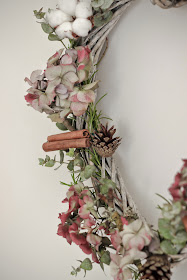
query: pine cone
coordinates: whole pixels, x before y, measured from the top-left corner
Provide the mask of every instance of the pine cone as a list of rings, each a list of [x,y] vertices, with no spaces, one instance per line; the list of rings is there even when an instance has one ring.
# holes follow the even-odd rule
[[[92,145],[98,154],[102,157],[111,157],[119,145],[120,145],[121,139],[122,138],[118,137],[113,138],[114,133],[115,135],[116,130],[113,125],[109,130],[108,128],[108,124],[105,126],[101,125],[101,129],[97,132],[96,131],[93,137],[92,138],[92,142],[91,140]]]
[[[166,9],[170,8],[175,7],[175,8],[180,7],[186,4],[187,4],[187,0],[151,0],[154,5],[156,4],[157,5],[161,7],[162,8]]]
[[[170,280],[171,278],[170,262],[168,261],[168,257],[165,255],[153,255],[149,257],[148,258],[146,262],[142,267],[140,270],[140,272],[142,275],[141,279],[154,280]]]

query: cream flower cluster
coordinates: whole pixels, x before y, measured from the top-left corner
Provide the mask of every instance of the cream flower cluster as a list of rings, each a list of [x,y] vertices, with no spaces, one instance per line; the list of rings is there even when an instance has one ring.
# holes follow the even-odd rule
[[[90,0],[58,0],[58,8],[54,10],[49,10],[46,14],[46,20],[49,25],[53,28],[55,28],[55,31],[58,36],[61,40],[65,38],[67,38],[72,39],[76,37],[76,35],[80,37],[84,37],[88,35],[88,33],[92,28],[92,24],[89,18],[93,15],[92,9],[91,2]]]

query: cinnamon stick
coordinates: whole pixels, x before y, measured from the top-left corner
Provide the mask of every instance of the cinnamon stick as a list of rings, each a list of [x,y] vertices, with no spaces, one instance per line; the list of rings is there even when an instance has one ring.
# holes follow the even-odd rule
[[[182,218],[182,219],[186,232],[187,232],[187,215]]]
[[[88,130],[84,129],[83,130],[79,130],[63,133],[62,133],[55,135],[48,136],[47,141],[48,139],[48,142],[58,141],[65,140],[77,139],[84,138],[88,138],[90,135]]]
[[[90,139],[88,138],[83,138],[79,139],[75,139],[59,141],[47,142],[43,144],[43,150],[46,152],[60,150],[66,150],[70,148],[83,148],[90,147]]]

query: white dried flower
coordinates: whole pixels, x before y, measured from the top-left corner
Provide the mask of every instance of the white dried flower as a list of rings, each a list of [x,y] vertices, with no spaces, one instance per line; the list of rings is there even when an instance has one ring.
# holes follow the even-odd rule
[[[71,16],[75,16],[75,11],[78,1],[76,0],[58,0],[58,6],[60,9],[61,10],[65,13]]]
[[[63,23],[64,22],[71,21],[73,20],[71,16],[68,15],[60,10],[56,9],[58,10],[49,10],[46,14],[46,20],[51,27],[54,28]]]
[[[73,39],[72,32],[72,23],[70,22],[65,22],[63,23],[57,27],[55,31],[59,38],[62,39],[66,38]]]
[[[92,16],[93,12],[92,14],[92,8],[91,4],[90,4],[87,2],[82,2],[78,3],[76,7],[75,14],[76,18],[87,18],[91,16]]]
[[[78,36],[83,37],[87,36],[89,31],[92,29],[92,22],[91,24],[90,20],[82,18],[77,18],[72,24],[73,32],[78,35]]]

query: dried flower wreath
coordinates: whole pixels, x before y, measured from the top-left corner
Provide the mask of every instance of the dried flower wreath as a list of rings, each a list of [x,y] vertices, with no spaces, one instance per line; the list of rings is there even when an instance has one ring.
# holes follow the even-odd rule
[[[24,79],[30,86],[25,97],[30,106],[40,112],[45,112],[61,131],[70,130],[60,134],[49,136],[47,142],[43,144],[43,148],[46,152],[59,150],[59,160],[47,156],[39,159],[39,164],[48,167],[52,167],[58,164],[57,169],[64,163],[65,152],[69,158],[67,169],[71,172],[72,182],[68,184],[61,182],[68,187],[67,196],[62,202],[68,204],[68,210],[64,213],[59,214],[60,223],[58,227],[58,235],[66,239],[69,244],[74,243],[78,245],[86,255],[91,255],[92,260],[88,257],[80,263],[79,268],[73,268],[72,275],[76,275],[82,270],[86,272],[92,269],[93,263],[97,263],[104,271],[104,265],[109,265],[112,277],[116,280],[141,279],[158,280],[167,280],[171,278],[171,268],[187,258],[187,160],[185,160],[181,171],[176,175],[175,180],[169,190],[173,200],[168,200],[164,198],[165,202],[160,208],[162,215],[158,222],[158,230],[154,230],[141,215],[132,198],[126,188],[115,162],[113,155],[120,144],[122,138],[114,136],[116,129],[102,124],[102,112],[98,111],[97,105],[104,96],[95,103],[98,84],[97,76],[97,68],[107,49],[107,37],[126,9],[134,0],[59,0],[56,10],[49,9],[46,13],[42,9],[33,11],[37,19],[41,20],[40,24],[44,32],[48,34],[48,39],[52,41],[59,41],[65,46],[48,59],[45,71],[38,70],[34,71],[29,78]],[[187,0],[153,0],[153,3],[163,8],[178,7],[186,4]],[[63,38],[68,38],[70,43],[67,48],[63,42]]]

